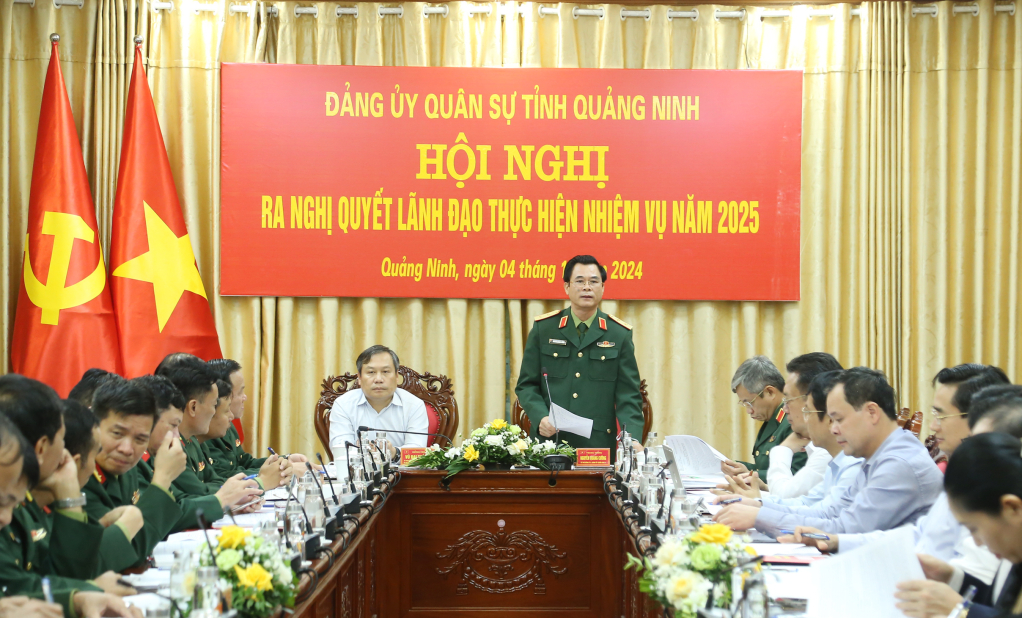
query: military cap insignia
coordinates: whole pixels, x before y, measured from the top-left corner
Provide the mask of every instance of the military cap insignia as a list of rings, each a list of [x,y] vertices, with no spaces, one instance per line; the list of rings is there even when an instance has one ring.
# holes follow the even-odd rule
[[[633,327],[619,318],[611,314],[608,314],[608,317],[616,322],[623,327],[631,331]]]
[[[599,326],[602,330],[607,330],[607,325],[606,321],[603,317],[599,317],[601,318],[598,318]]]
[[[556,310],[540,315],[536,316],[533,320],[537,322],[554,316],[558,314],[562,310]]]
[[[236,438],[235,445],[236,447],[240,447],[241,443],[241,441],[239,437],[237,440]]]
[[[133,493],[132,500],[132,505],[137,504],[140,497],[140,492],[137,488]]]
[[[31,538],[33,542],[38,542],[47,536],[47,532],[45,528],[40,528],[31,531]]]
[[[549,338],[548,341],[549,344],[558,345],[567,345],[567,341],[565,340]]]
[[[562,317],[559,323],[558,328],[564,328],[566,325],[568,320],[568,316],[562,316]]]
[[[597,347],[606,348],[615,347],[616,343],[617,342],[607,341],[601,341],[597,342]]]

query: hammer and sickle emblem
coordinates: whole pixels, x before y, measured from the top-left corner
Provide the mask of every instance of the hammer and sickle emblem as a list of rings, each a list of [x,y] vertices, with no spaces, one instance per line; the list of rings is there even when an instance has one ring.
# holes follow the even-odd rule
[[[79,306],[97,297],[104,290],[106,274],[101,251],[98,265],[92,273],[73,285],[65,286],[71,260],[74,241],[78,239],[91,243],[95,243],[95,233],[80,216],[66,213],[46,211],[43,218],[42,234],[54,236],[53,246],[45,286],[36,278],[31,261],[28,235],[26,235],[25,254],[23,273],[26,291],[30,301],[41,309],[41,324],[57,325],[60,310]]]

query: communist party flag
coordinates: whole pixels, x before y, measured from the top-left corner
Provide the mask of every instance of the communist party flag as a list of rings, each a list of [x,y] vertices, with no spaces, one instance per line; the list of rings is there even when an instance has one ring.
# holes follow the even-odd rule
[[[127,103],[117,190],[115,197],[111,244],[111,287],[125,373],[129,377],[152,373],[166,354],[186,351],[206,360],[221,357],[219,341],[178,198],[156,112],[144,70],[140,47],[137,43]]]
[[[22,277],[13,332],[11,358],[13,371],[46,382],[65,397],[85,370],[94,367],[120,372],[117,333],[93,201],[84,165],[81,148],[60,66],[57,37],[53,36],[50,60],[43,90],[32,175]]]

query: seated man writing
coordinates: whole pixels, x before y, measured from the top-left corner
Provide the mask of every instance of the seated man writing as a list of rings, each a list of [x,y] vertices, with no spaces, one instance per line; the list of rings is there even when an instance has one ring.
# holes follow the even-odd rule
[[[356,360],[359,389],[350,390],[335,401],[330,411],[330,447],[336,461],[343,463],[339,469],[343,469],[347,462],[346,444],[354,444],[359,440],[358,428],[363,426],[387,432],[387,439],[391,446],[390,457],[394,457],[397,449],[404,447],[426,447],[428,436],[400,433],[406,431],[424,434],[428,431],[428,418],[424,402],[405,390],[398,388],[398,356],[393,350],[381,345],[374,345],[362,352]]]

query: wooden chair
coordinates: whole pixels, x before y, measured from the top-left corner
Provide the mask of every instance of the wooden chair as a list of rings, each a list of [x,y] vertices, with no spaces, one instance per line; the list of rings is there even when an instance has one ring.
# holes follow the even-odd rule
[[[925,439],[924,444],[934,462],[939,465],[948,461],[948,457],[940,448],[938,443],[937,443],[935,434],[931,434]]]
[[[642,397],[642,411],[644,422],[641,439],[644,444],[652,425],[653,419],[653,410],[648,395],[647,381],[642,379],[639,386],[640,393]],[[525,413],[517,398],[515,398],[511,410],[511,423],[519,426],[528,434],[531,429],[531,422]]]
[[[420,374],[409,367],[399,366],[398,371],[402,379],[398,386],[424,401],[430,420],[429,432],[441,434],[447,440],[447,445],[451,445],[459,423],[458,405],[455,398],[451,380],[446,375]],[[325,449],[329,458],[333,459],[332,451],[329,443],[329,417],[331,408],[336,399],[353,388],[359,388],[357,375],[349,373],[337,376],[329,376],[323,381],[321,396],[316,406],[314,421],[317,434]],[[429,437],[426,444],[431,445],[436,439]]]

